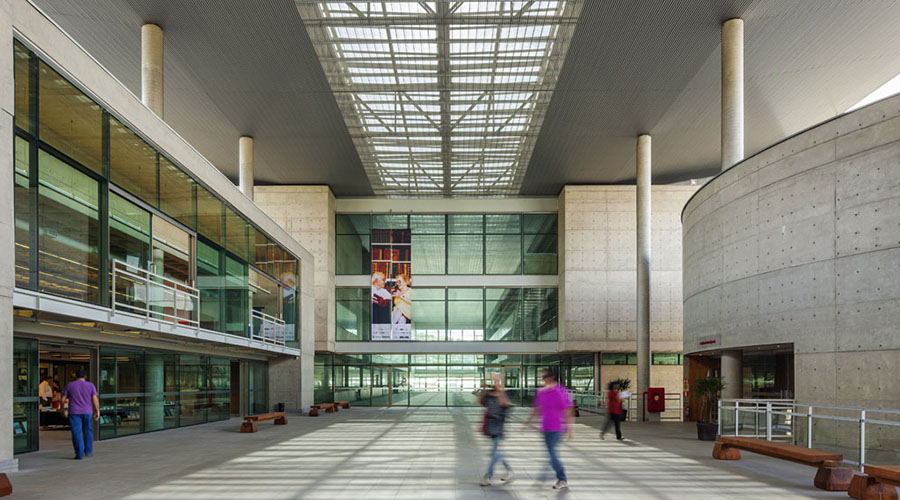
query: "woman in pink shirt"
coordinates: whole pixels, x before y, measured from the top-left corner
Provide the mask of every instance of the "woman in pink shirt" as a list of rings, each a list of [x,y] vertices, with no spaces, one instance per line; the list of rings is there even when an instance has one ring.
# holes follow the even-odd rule
[[[557,482],[553,485],[553,489],[568,488],[564,467],[559,459],[556,448],[563,433],[566,432],[567,440],[573,437],[574,405],[568,390],[558,383],[557,373],[549,369],[543,371],[542,376],[544,387],[538,390],[535,395],[533,405],[533,410],[526,423],[529,424],[539,413],[541,418],[541,429],[549,455],[550,463],[556,474]]]

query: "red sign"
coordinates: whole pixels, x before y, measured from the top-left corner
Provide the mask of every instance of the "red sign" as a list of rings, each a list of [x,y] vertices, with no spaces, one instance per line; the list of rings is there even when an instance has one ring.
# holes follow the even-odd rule
[[[651,413],[660,413],[665,412],[665,388],[658,388],[649,388],[647,395],[647,411]]]

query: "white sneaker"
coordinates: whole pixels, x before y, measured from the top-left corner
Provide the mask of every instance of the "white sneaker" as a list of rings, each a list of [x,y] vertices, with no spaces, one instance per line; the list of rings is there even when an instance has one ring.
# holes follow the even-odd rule
[[[567,481],[558,481],[553,485],[552,489],[563,489],[568,488],[568,486]]]
[[[481,480],[481,481],[480,485],[484,487],[485,486],[491,486],[492,482],[491,483],[491,478],[486,475],[484,475]]]
[[[511,482],[513,479],[513,471],[511,470],[507,470],[505,474],[499,479],[504,482]]]

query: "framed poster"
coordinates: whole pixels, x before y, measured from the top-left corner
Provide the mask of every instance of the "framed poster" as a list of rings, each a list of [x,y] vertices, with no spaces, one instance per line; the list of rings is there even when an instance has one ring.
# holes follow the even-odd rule
[[[411,260],[410,229],[373,229],[371,233],[371,341],[407,341],[411,339],[412,298],[411,277]]]

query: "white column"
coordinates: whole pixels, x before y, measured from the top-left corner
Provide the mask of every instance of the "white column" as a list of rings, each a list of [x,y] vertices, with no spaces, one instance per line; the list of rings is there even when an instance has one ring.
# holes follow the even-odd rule
[[[644,393],[649,389],[651,360],[650,347],[650,274],[651,252],[651,136],[644,133],[637,138],[636,184],[637,196],[637,219],[636,223],[637,243],[636,247],[637,275],[636,287],[637,305],[636,323],[637,331],[637,382],[635,395],[638,399],[639,418],[644,412]]]
[[[163,117],[163,85],[164,81],[163,70],[164,51],[163,30],[156,24],[144,24],[141,29],[141,80],[142,84],[141,91],[142,102],[152,111],[161,118]]]
[[[737,399],[742,398],[743,392],[742,367],[742,350],[730,350],[728,351],[723,351],[721,357],[721,375],[724,379],[725,385],[722,395],[722,399]]]
[[[239,140],[239,188],[241,192],[251,200],[253,200],[254,178],[254,138],[247,136],[241,136]]]
[[[721,171],[725,170],[744,159],[744,25],[742,19],[736,18],[725,21],[722,26],[721,39]]]

